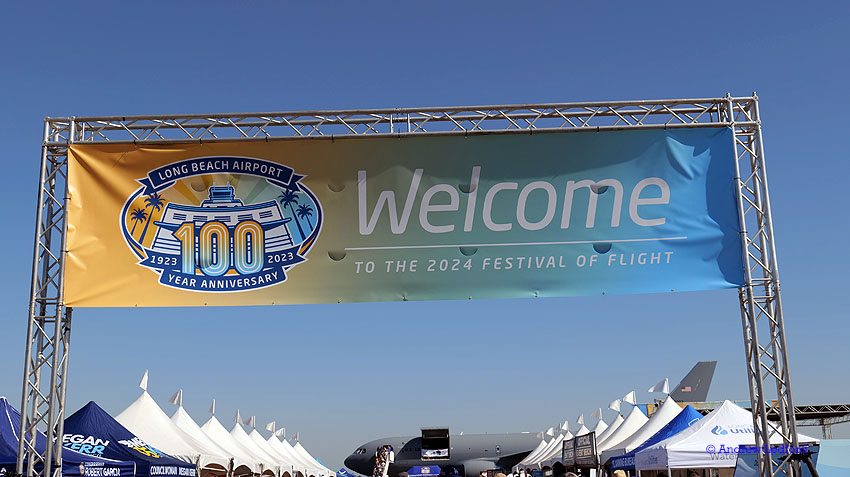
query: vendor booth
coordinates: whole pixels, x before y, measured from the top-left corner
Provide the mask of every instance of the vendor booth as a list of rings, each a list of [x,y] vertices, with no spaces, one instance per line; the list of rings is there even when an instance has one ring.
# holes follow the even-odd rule
[[[668,423],[639,446],[633,450],[624,454],[611,457],[609,461],[611,470],[624,470],[634,474],[635,468],[635,457],[636,453],[668,438],[677,434],[692,425],[704,416],[689,405],[683,409]]]
[[[76,440],[66,432],[62,452],[62,475],[69,477],[134,477],[136,467],[134,462],[125,460],[112,460],[94,455],[90,455],[74,451],[73,447],[80,448],[84,446],[91,448],[97,446],[99,442],[82,439]],[[17,455],[19,442],[19,428],[21,420],[20,413],[10,405],[5,397],[0,397],[0,474],[7,475],[13,474],[16,470]],[[36,438],[36,449],[42,456],[45,451],[45,436],[39,433]],[[36,466],[37,472],[42,467]]]
[[[674,400],[669,395],[652,415],[647,422],[629,437],[613,448],[609,448],[601,453],[601,463],[607,462],[610,458],[630,452],[642,444],[655,434],[677,416],[681,413],[682,407]]]
[[[227,455],[225,451],[213,443],[204,442],[195,438],[183,430],[169,418],[148,393],[143,390],[142,394],[134,402],[115,417],[115,421],[142,439],[147,443],[184,462],[196,464],[205,477],[224,477],[230,469],[230,461],[232,456]]]
[[[79,448],[81,452],[111,459],[133,461],[136,465],[136,475],[140,477],[196,477],[196,466],[177,459],[149,445],[120,424],[94,402],[89,403],[66,419],[64,427],[64,439],[74,439],[78,437],[91,440],[98,445],[87,448]]]
[[[692,470],[699,475],[708,475],[707,469],[714,469],[712,474],[721,477],[732,477],[737,460],[740,446],[755,446],[755,439],[752,413],[727,400],[719,407],[683,431],[638,452],[635,456],[635,466],[642,477],[655,477],[661,472],[670,477],[686,477]],[[818,443],[817,439],[799,434],[798,438],[800,443]],[[770,443],[779,445],[781,441],[779,436],[775,436],[776,440]]]

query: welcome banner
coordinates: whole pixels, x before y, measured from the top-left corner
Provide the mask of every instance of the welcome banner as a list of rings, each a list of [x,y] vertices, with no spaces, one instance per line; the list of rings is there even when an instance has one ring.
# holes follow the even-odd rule
[[[69,151],[69,202],[65,295],[68,306],[164,306],[241,305],[593,295],[607,293],[640,293],[737,287],[744,283],[735,193],[733,142],[729,129],[695,129],[552,133],[528,135],[427,136],[141,146],[130,144],[74,144]]]

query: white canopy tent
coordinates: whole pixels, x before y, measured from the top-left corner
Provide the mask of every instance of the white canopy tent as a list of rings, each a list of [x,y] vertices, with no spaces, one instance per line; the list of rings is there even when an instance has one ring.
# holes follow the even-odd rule
[[[635,465],[637,470],[685,468],[712,468],[735,467],[737,460],[737,453],[733,453],[737,446],[745,445],[754,446],[755,442],[752,413],[727,400],[719,407],[681,432],[637,453],[635,457]],[[818,439],[798,434],[799,443],[818,443]],[[771,440],[771,444],[782,444],[781,438],[775,434]],[[706,452],[712,445],[715,452]]]
[[[607,429],[600,434],[596,436],[597,445],[602,442],[610,435],[618,429],[620,425],[624,422],[622,415],[618,414],[612,422],[607,428]]]
[[[294,457],[305,466],[311,468],[317,465],[310,462],[301,455],[298,452],[285,438],[281,443],[282,446],[287,449],[288,453]]]
[[[236,422],[230,432],[231,437],[242,447],[249,451],[253,455],[258,456],[265,465],[266,463],[266,470],[272,470],[276,475],[278,474],[282,463],[275,457],[269,455],[252,440],[242,427],[240,423]]]
[[[267,441],[270,447],[276,451],[277,455],[281,456],[288,462],[292,463],[295,471],[299,471],[303,473],[307,473],[307,466],[298,459],[299,458],[292,453],[292,448],[287,444],[285,445],[273,434]]]
[[[269,468],[273,463],[264,461],[262,457],[255,455],[248,449],[235,440],[214,415],[201,427],[202,431],[214,442],[227,451],[241,462],[250,462],[249,468],[256,473],[261,473],[264,468]]]
[[[574,436],[568,430],[566,433],[558,436],[548,450],[545,455],[543,455],[537,460],[537,464],[541,467],[552,464],[555,461],[560,460],[562,456],[563,442],[572,439]]]
[[[593,432],[594,432],[597,437],[603,433],[608,427],[608,425],[601,419],[600,418],[596,425],[592,431]]]
[[[286,458],[275,451],[256,429],[254,427],[248,435],[255,445],[271,457],[275,459],[275,463],[280,467],[281,472],[288,470],[291,474],[295,467],[295,463],[290,459]]]
[[[296,441],[296,444],[292,447],[296,454],[303,456],[312,466],[316,467],[320,470],[323,470],[332,474],[335,474],[335,472],[331,471],[318,462],[301,444],[300,442]]]
[[[598,453],[615,447],[627,439],[643,426],[648,421],[647,417],[636,405],[624,420],[622,424],[603,441],[597,443]]]
[[[581,426],[577,431],[575,434],[575,437],[582,436],[587,434],[591,431],[588,428],[583,425],[581,425]]]
[[[564,440],[572,439],[572,435],[569,433],[564,434],[559,434],[555,439],[550,445],[545,454],[542,455],[538,458],[536,463],[541,464],[557,455],[561,451]]]
[[[232,459],[234,469],[235,468],[243,465],[253,469],[254,462],[245,459],[236,452],[232,452],[220,446],[208,436],[185,410],[181,404],[170,419],[182,430],[197,440],[203,443],[210,448],[220,449],[219,455],[230,456]]]
[[[564,439],[566,434],[560,434],[547,444],[547,445],[535,458],[530,461],[531,465],[538,465],[551,454],[552,450],[557,448],[562,443]]]
[[[682,411],[682,407],[674,400],[669,395],[643,426],[630,437],[616,446],[624,449],[624,452],[630,452],[642,444],[660,430],[677,416]]]
[[[141,396],[117,416],[116,421],[154,447],[182,461],[193,463],[203,468],[213,465],[228,470],[230,466],[230,456],[220,455],[223,451],[219,446],[210,446],[206,443],[193,437],[178,426],[166,415],[147,392],[143,390]]]
[[[547,447],[549,443],[545,439],[541,439],[540,443],[521,461],[514,467],[514,473],[518,472],[520,468],[525,468],[523,467],[530,466],[533,462],[535,457],[543,451]]]
[[[676,417],[682,410],[681,406],[668,396],[665,400],[642,427],[637,430],[628,438],[617,445],[602,452],[601,457],[602,463],[606,462],[609,458],[627,453],[638,447]]]

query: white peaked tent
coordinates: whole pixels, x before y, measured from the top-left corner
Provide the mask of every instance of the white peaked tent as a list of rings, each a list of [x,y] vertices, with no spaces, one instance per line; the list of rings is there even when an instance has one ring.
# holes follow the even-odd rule
[[[543,461],[551,452],[555,448],[562,442],[565,436],[564,434],[560,434],[554,438],[547,445],[535,458],[530,461],[531,465],[536,465]]]
[[[262,449],[255,444],[242,427],[240,423],[236,422],[230,432],[230,434],[239,445],[247,450],[249,450],[252,455],[258,456],[261,460],[266,465],[265,469],[272,470],[277,475],[280,465],[277,458],[269,455]]]
[[[735,467],[737,460],[737,453],[732,452],[737,446],[746,445],[755,446],[755,438],[753,427],[752,413],[727,400],[719,407],[681,432],[639,452],[635,456],[636,470],[687,468],[706,468]],[[820,441],[798,433],[799,443],[816,443]],[[771,440],[771,444],[781,444],[781,438],[775,434]],[[708,446],[713,446],[716,452],[707,452]]]
[[[562,444],[564,440],[572,438],[572,435],[568,433],[566,434],[559,434],[550,444],[545,453],[544,453],[536,459],[535,464],[545,465],[547,461],[559,455],[562,448]],[[571,437],[566,437],[569,435]]]
[[[533,459],[539,454],[547,447],[549,443],[545,439],[541,439],[540,443],[521,461],[514,467],[515,474],[520,468],[522,468],[533,463]]]
[[[621,455],[630,452],[639,446],[666,425],[680,413],[683,409],[672,398],[668,396],[658,409],[655,411],[646,423],[629,437],[614,447],[609,448],[602,453],[601,458],[602,462],[606,462],[609,458]]]
[[[575,437],[571,432],[567,431],[566,433],[558,444],[550,449],[548,453],[539,463],[541,467],[548,465],[552,465],[553,463],[562,459],[563,447],[563,442],[571,440]]]
[[[610,435],[618,429],[620,425],[624,422],[623,416],[618,414],[612,422],[607,428],[607,429],[600,434],[596,436],[597,445],[602,442]]]
[[[593,430],[593,431],[597,437],[605,431],[608,427],[608,425],[601,419],[599,419],[599,420]]]
[[[648,420],[647,416],[641,412],[637,406],[635,406],[620,426],[603,441],[597,444],[598,453],[611,448],[616,448],[619,444],[627,439],[643,426]]]
[[[645,424],[629,438],[621,442],[617,447],[624,449],[623,453],[630,452],[642,444],[660,430],[677,416],[682,411],[682,407],[674,400],[669,395],[657,410],[656,410]]]
[[[209,448],[218,450],[218,455],[229,456],[233,459],[233,467],[235,468],[241,465],[251,468],[254,463],[239,456],[238,453],[231,452],[220,446],[209,437],[203,431],[186,411],[181,404],[170,419],[181,429],[195,439],[201,442]]]
[[[248,435],[255,445],[266,453],[266,454],[275,459],[275,463],[281,467],[281,472],[287,470],[291,471],[294,470],[294,463],[289,459],[285,458],[277,453],[254,427]]]
[[[589,429],[582,424],[580,428],[577,431],[575,435],[577,437],[585,435],[589,433],[590,431]]]
[[[201,427],[202,431],[214,442],[234,457],[237,462],[251,462],[248,466],[253,472],[261,473],[264,466],[267,468],[272,464],[264,461],[261,457],[253,455],[250,450],[245,448],[235,440],[214,415]]]
[[[292,448],[287,443],[286,447],[274,434],[266,441],[272,449],[287,462],[291,463],[295,471],[300,471],[303,473],[307,470],[305,465],[292,453]]]
[[[223,451],[218,446],[210,447],[182,430],[162,411],[147,391],[143,391],[141,396],[115,418],[119,423],[152,446],[180,460],[196,464],[202,468],[213,464],[228,471],[230,462],[230,456],[218,455]]]
[[[296,454],[303,456],[313,466],[317,467],[321,470],[335,474],[335,473],[326,468],[317,461],[300,443],[301,442],[296,441],[296,444],[292,447]]]
[[[309,470],[317,465],[310,462],[297,452],[297,450],[285,439],[280,443],[287,451],[291,455],[295,458],[297,462],[301,463],[301,465],[305,467]]]

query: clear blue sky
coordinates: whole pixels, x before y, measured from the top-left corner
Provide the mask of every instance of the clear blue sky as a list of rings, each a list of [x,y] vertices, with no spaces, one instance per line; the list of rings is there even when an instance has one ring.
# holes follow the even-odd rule
[[[850,175],[846,123],[850,7],[844,2],[480,2],[314,2],[83,2],[8,2],[0,19],[0,136],[3,270],[0,280],[2,331],[0,391],[17,405],[20,395],[39,150],[43,116],[224,112],[641,99],[760,94],[796,402],[801,403],[849,402],[846,280],[850,254],[845,244],[849,229],[844,179]],[[151,369],[150,392],[170,414],[167,397],[182,386],[187,410],[202,423],[211,398],[217,398],[219,419],[229,423],[235,410],[300,431],[304,445],[333,469],[360,443],[384,435],[415,433],[424,425],[450,425],[455,432],[537,431],[592,410],[635,388],[641,401],[650,398],[644,390],[665,376],[677,381],[697,360],[719,360],[710,399],[747,399],[742,334],[735,290],[716,292],[557,299],[198,309],[79,309],[74,315],[68,407],[73,411],[93,399],[114,416],[137,397],[140,374]],[[386,372],[383,387],[375,387],[377,371]],[[835,435],[850,437],[846,426]]]

